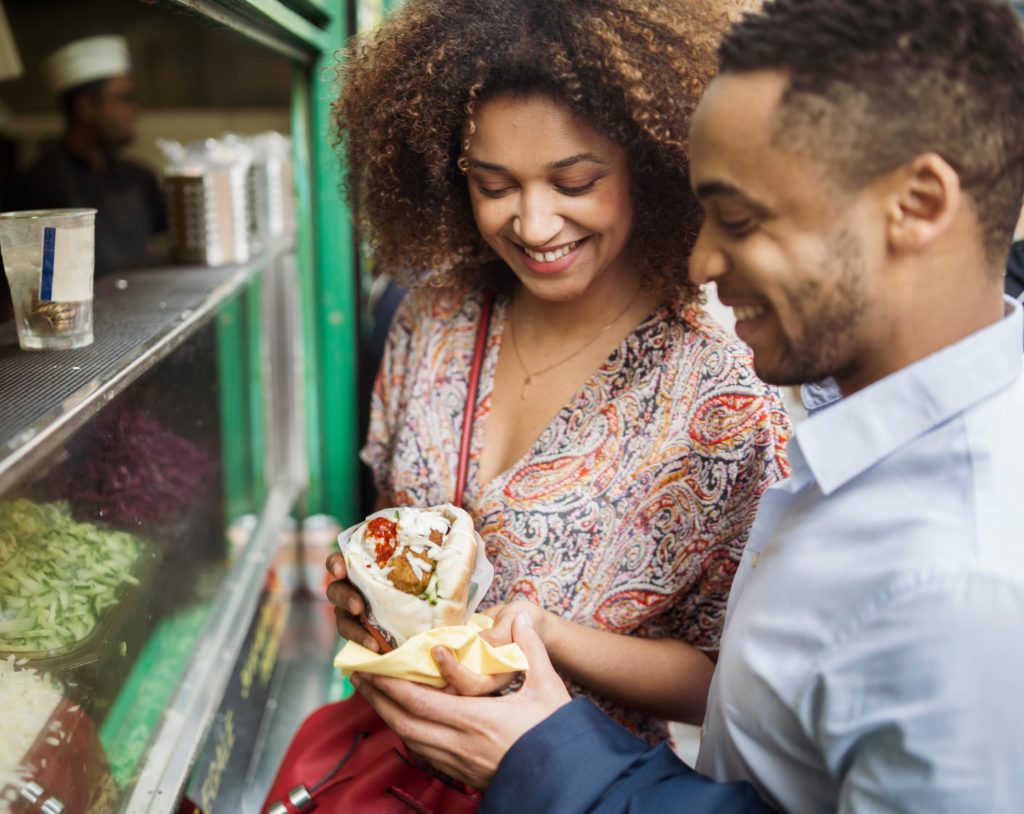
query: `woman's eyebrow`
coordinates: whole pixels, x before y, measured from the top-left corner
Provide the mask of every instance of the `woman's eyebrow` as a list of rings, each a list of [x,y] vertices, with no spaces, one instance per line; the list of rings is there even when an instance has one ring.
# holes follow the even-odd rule
[[[583,162],[591,162],[601,164],[606,164],[608,162],[589,152],[578,154],[552,162],[547,166],[551,169],[562,169],[570,167]],[[481,169],[499,172],[508,172],[507,168],[499,164],[477,159],[471,159],[468,163],[469,169]]]
[[[507,172],[507,168],[501,165],[480,160],[470,159],[467,166],[471,169],[482,169],[500,172]]]
[[[592,162],[600,164],[608,163],[592,153],[587,152],[578,154],[553,162],[548,166],[552,169],[561,169],[569,167],[582,162]]]

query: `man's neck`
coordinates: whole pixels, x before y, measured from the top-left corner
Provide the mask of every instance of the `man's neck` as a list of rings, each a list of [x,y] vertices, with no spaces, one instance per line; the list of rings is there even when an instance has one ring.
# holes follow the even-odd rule
[[[1004,315],[1001,276],[993,271],[980,274],[977,266],[985,262],[972,254],[955,257],[951,253],[930,266],[933,272],[930,276],[919,272],[894,275],[881,309],[888,309],[874,333],[873,349],[861,356],[867,362],[854,371],[836,377],[844,397],[999,321]]]
[[[99,142],[91,132],[80,126],[72,125],[68,130],[65,139],[69,150],[73,156],[86,163],[96,172],[103,172],[108,168],[112,159],[112,153]]]

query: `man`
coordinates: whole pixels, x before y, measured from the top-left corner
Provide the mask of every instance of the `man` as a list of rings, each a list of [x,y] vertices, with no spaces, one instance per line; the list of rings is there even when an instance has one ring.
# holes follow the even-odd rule
[[[501,698],[465,698],[386,678],[359,676],[359,689],[410,744],[441,768],[487,789],[482,812],[659,811],[760,811],[765,804],[788,812],[1024,812],[1024,525],[1019,508],[1024,462],[1021,307],[1002,297],[1004,262],[1024,184],[1024,40],[1014,13],[1000,0],[778,0],[736,26],[721,45],[721,72],[698,107],[691,136],[692,184],[708,215],[691,260],[691,274],[701,282],[716,281],[763,378],[782,385],[833,378],[843,396],[802,423],[789,450],[794,475],[766,492],[732,589],[696,774],[662,748],[651,751],[579,699],[570,703],[526,617],[518,617],[512,632],[531,662],[522,691]],[[472,684],[443,653],[439,661],[455,688]]]
[[[97,36],[71,42],[48,57],[44,66],[51,89],[60,96],[66,127],[62,139],[43,154],[15,185],[12,203],[19,209],[82,207],[96,208],[96,272],[98,276],[154,262],[150,250],[150,238],[166,229],[165,203],[154,175],[140,165],[117,157],[119,151],[134,140],[139,109],[126,40],[118,36]]]

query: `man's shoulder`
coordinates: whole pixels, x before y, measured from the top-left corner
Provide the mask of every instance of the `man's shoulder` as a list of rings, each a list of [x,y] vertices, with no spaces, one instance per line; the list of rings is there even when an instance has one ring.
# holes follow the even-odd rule
[[[50,143],[41,149],[37,156],[21,173],[22,178],[30,180],[38,180],[44,178],[54,177],[61,164],[67,160],[66,150],[58,143]]]
[[[974,546],[973,553],[978,568],[1018,579],[1024,579],[1024,551],[1019,543],[1024,537],[1024,521],[1020,509],[1024,493],[1024,378],[1019,377],[1012,385],[967,409],[958,421],[937,429],[932,448],[938,455],[936,447],[948,444],[944,466],[954,476],[946,487],[958,489],[970,510],[964,520],[970,526]]]
[[[16,208],[49,208],[70,205],[67,199],[66,182],[67,170],[63,168],[66,159],[59,145],[52,144],[45,147],[30,164],[14,176],[10,185],[10,194]]]
[[[890,538],[897,548],[939,563],[958,553],[965,557],[1000,562],[1024,535],[1019,506],[1024,497],[1024,433],[1020,424],[1024,411],[1024,379],[983,399],[912,438],[827,499],[830,511],[842,516],[845,527],[859,531],[874,528],[880,538]]]

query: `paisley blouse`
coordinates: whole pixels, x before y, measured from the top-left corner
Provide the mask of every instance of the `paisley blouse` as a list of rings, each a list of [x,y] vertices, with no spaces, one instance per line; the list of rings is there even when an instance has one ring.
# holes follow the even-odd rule
[[[555,417],[520,461],[482,487],[477,480],[479,454],[486,435],[494,373],[507,315],[508,299],[499,295],[494,304],[476,400],[464,505],[475,521],[495,570],[495,581],[483,606],[525,598],[571,621],[616,633],[680,639],[711,653],[717,649],[729,589],[763,489],[788,473],[784,452],[790,428],[780,394],[755,377],[749,351],[693,305],[680,313],[666,306],[658,307],[631,333]],[[453,499],[461,429],[482,295],[447,289],[422,289],[411,292],[395,316],[373,395],[369,434],[361,456],[372,470],[379,493],[395,505],[433,505]],[[651,742],[668,739],[667,725],[591,696],[612,716]]]

